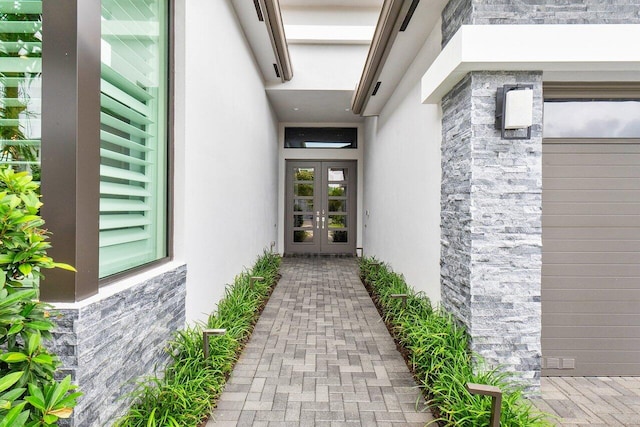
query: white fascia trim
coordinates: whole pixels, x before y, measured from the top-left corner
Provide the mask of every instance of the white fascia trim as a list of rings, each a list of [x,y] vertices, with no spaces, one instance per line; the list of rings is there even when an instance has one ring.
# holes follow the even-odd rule
[[[640,81],[640,46],[636,43],[640,38],[640,25],[636,24],[604,25],[463,25],[444,48],[422,78],[422,102],[426,104],[436,104],[470,71],[540,71],[558,76],[564,73],[577,73],[583,81],[586,72],[593,74],[595,80],[607,79],[607,73],[626,74],[627,78],[634,77]],[[608,74],[610,81],[616,80],[613,74]]]
[[[375,30],[375,26],[352,26],[330,25],[284,25],[288,43],[295,44],[370,44]]]

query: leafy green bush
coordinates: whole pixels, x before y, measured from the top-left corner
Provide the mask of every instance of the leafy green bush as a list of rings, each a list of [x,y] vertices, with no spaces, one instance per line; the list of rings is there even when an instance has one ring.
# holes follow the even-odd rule
[[[544,414],[539,413],[524,399],[521,388],[511,382],[508,373],[485,369],[481,357],[470,352],[468,345],[469,340],[464,328],[460,327],[448,313],[441,309],[434,310],[428,298],[422,293],[417,293],[407,285],[403,277],[391,271],[387,265],[381,264],[372,258],[364,258],[360,263],[361,278],[372,294],[374,300],[382,312],[385,322],[390,326],[395,337],[407,352],[414,373],[430,398],[430,403],[436,406],[439,417],[437,421],[447,426],[466,426],[473,427],[489,425],[492,401],[487,397],[470,394],[466,388],[467,383],[487,384],[499,387],[503,392],[501,427],[549,426]],[[392,294],[407,294],[406,306],[399,298],[393,298]]]
[[[0,419],[0,427],[43,426],[57,425],[59,418],[69,418],[81,393],[70,391],[74,389],[69,376],[60,382],[54,380],[54,373],[60,364],[59,359],[42,345],[43,340],[51,339],[51,331],[55,326],[50,317],[49,306],[37,300],[39,280],[42,276],[41,269],[58,267],[73,270],[69,265],[55,262],[45,254],[49,246],[47,233],[42,227],[44,222],[38,213],[41,203],[37,194],[38,186],[27,172],[17,172],[3,165],[0,169]]]
[[[214,403],[222,392],[226,381],[244,344],[251,334],[259,313],[277,280],[280,261],[279,256],[266,251],[257,261],[250,272],[245,272],[235,278],[234,284],[226,288],[224,296],[218,304],[217,310],[210,315],[205,325],[199,324],[176,333],[167,350],[172,359],[160,377],[152,377],[142,380],[132,394],[134,402],[127,414],[117,422],[116,426],[127,427],[168,426],[173,427],[197,426],[209,415]],[[209,344],[209,359],[204,358],[202,328],[226,329],[226,334],[222,336],[211,336]],[[265,279],[250,286],[251,276],[263,277]]]

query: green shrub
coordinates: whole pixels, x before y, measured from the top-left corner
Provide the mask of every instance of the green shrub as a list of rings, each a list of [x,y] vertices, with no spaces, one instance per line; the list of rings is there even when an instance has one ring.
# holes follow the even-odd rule
[[[69,376],[59,382],[54,379],[54,374],[60,363],[58,358],[42,345],[43,341],[51,338],[51,332],[55,326],[51,319],[50,307],[37,299],[39,295],[38,285],[42,269],[58,267],[73,270],[69,265],[55,262],[45,254],[49,246],[47,233],[42,227],[44,222],[38,213],[41,203],[37,194],[38,186],[27,172],[17,172],[3,165],[0,169],[0,419],[0,427],[43,426],[57,425],[59,418],[69,418],[81,393],[76,392],[68,393],[74,389]]]
[[[466,388],[467,382],[498,386],[503,392],[501,427],[549,426],[544,414],[538,412],[524,399],[521,388],[514,384],[507,373],[485,369],[480,355],[472,355],[468,345],[469,339],[464,329],[457,324],[452,317],[442,309],[434,310],[428,298],[423,293],[417,293],[407,285],[403,277],[393,272],[387,265],[381,264],[372,258],[363,258],[360,263],[361,278],[371,291],[373,299],[381,310],[384,318],[398,341],[406,349],[414,373],[430,398],[430,404],[435,405],[439,417],[437,421],[447,426],[464,426],[473,427],[489,425],[491,406],[491,400],[484,396],[471,395]],[[407,294],[406,306],[398,298],[392,298],[391,294]]]
[[[134,402],[127,414],[115,424],[121,427],[140,427],[161,426],[178,427],[198,426],[210,413],[213,405],[222,392],[227,378],[230,374],[241,350],[252,331],[260,310],[268,297],[278,278],[280,259],[278,255],[266,252],[256,262],[251,271],[243,273],[235,278],[233,285],[226,287],[224,296],[219,302],[216,311],[209,316],[205,325],[198,324],[176,333],[167,348],[172,360],[160,376],[147,378],[139,382],[132,395]],[[204,359],[202,328],[226,329],[226,334],[222,336],[211,336],[209,343],[209,359]],[[251,287],[249,278],[253,276],[263,277],[264,280],[256,283]]]

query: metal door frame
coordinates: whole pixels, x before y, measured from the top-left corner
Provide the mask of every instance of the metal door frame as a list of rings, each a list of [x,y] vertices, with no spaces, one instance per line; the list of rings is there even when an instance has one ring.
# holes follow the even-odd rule
[[[358,189],[357,174],[357,160],[285,160],[285,176],[284,239],[284,254],[344,254],[355,255],[357,235],[357,193]],[[314,180],[314,212],[320,212],[320,215],[314,214],[313,222],[314,238],[314,243],[293,243],[293,217],[292,219],[293,205],[293,171],[294,167],[313,167],[317,168],[316,176]],[[342,167],[350,169],[347,179],[347,240],[344,244],[328,242],[328,199],[328,171],[329,167]],[[323,228],[322,223],[324,217],[327,229]],[[314,235],[320,232],[317,239]]]

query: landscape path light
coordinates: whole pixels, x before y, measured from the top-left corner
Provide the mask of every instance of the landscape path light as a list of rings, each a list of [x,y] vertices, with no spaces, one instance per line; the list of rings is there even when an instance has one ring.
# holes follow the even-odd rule
[[[489,426],[492,427],[499,427],[500,425],[502,393],[499,387],[481,384],[467,383],[467,390],[473,395],[483,395],[492,397],[491,412],[491,416]]]
[[[392,294],[391,293],[390,298],[395,299],[401,299],[402,303],[402,306],[406,308],[408,295],[405,293],[401,294]]]
[[[261,282],[265,280],[265,278],[260,276],[251,276],[249,282],[250,287],[253,291],[256,282]]]

